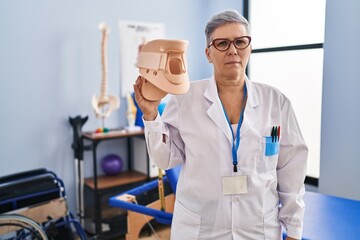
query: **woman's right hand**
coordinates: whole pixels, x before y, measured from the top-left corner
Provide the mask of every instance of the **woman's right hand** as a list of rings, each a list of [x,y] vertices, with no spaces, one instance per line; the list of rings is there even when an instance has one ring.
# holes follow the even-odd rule
[[[159,101],[150,101],[144,98],[141,92],[141,88],[143,83],[146,79],[140,76],[139,76],[133,86],[135,99],[139,107],[143,113],[143,116],[144,120],[150,121],[154,120],[157,116],[158,112],[158,107],[160,103],[160,99]]]

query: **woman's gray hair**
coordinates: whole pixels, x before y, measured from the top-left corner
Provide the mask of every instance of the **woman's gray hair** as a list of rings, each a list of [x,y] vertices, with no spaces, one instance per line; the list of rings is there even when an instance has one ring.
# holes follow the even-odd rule
[[[248,35],[250,35],[250,27],[248,21],[239,13],[235,10],[234,9],[230,9],[219,13],[213,16],[208,22],[205,29],[205,33],[206,37],[207,45],[209,45],[212,39],[211,38],[212,33],[219,27],[225,24],[230,23],[239,23],[244,25],[246,29]]]

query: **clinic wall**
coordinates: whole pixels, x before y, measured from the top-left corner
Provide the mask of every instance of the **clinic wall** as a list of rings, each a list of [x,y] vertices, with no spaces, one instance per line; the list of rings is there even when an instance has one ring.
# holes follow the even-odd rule
[[[89,121],[84,125],[84,130],[94,130],[102,124],[95,118],[91,108],[90,101],[93,94],[99,94],[101,77],[101,57],[100,53],[101,33],[98,29],[98,24],[105,20],[111,27],[108,46],[109,86],[109,94],[120,95],[120,81],[118,20],[161,22],[165,24],[166,38],[189,39],[188,58],[189,74],[191,79],[198,79],[210,76],[211,70],[204,54],[205,42],[204,27],[211,13],[232,7],[241,11],[241,5],[231,0],[222,1],[212,0],[159,0],[155,1],[141,0],[126,1],[110,0],[105,1],[85,0],[57,0],[53,1],[39,0],[0,0],[0,122],[0,176],[36,168],[45,167],[55,172],[64,180],[71,210],[74,211],[75,197],[74,157],[71,148],[73,133],[68,121],[69,116],[89,116]],[[115,153],[126,159],[125,140],[115,140],[102,143],[98,153],[100,157],[110,152]],[[126,100],[121,98],[121,107],[106,120],[106,127],[114,128],[126,125],[125,113],[126,107]],[[92,161],[86,161],[85,176],[92,175]],[[86,152],[85,159],[91,160],[91,154]]]
[[[323,94],[321,146],[321,153],[319,187],[319,191],[323,193],[356,199],[360,200],[360,176],[359,172],[360,168],[359,146],[360,120],[360,96],[359,92],[360,86],[360,16],[357,12],[360,8],[360,1],[356,0],[344,0],[340,1],[332,0],[327,0],[324,51],[324,71]]]

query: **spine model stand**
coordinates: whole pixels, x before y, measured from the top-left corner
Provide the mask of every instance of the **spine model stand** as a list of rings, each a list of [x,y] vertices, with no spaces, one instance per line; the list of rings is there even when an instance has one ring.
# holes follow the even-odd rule
[[[99,28],[102,32],[101,54],[102,60],[101,58],[102,68],[102,78],[101,85],[100,96],[93,95],[92,100],[92,106],[94,110],[96,117],[102,119],[102,128],[105,129],[104,124],[104,119],[110,116],[111,112],[117,109],[120,105],[120,101],[118,97],[113,95],[107,95],[108,75],[108,66],[107,55],[108,35],[110,31],[110,27],[104,22],[99,24]]]

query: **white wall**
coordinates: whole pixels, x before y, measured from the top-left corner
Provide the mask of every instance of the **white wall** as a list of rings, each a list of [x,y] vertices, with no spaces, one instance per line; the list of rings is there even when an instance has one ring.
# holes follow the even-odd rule
[[[324,42],[324,68],[322,122],[320,174],[319,185],[319,191],[323,193],[346,197],[360,200],[360,162],[358,137],[360,133],[360,96],[359,92],[360,86],[360,1],[356,0],[344,0],[340,1],[332,0],[327,0],[326,15],[325,44]]]

